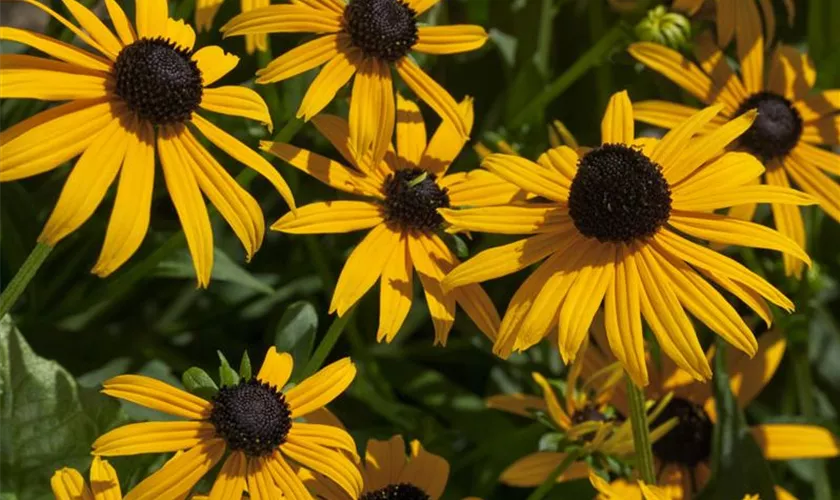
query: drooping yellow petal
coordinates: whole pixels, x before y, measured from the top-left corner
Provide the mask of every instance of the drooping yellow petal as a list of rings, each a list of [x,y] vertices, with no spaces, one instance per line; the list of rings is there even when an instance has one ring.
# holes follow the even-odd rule
[[[694,53],[702,69],[712,78],[719,90],[719,98],[731,105],[742,102],[748,98],[749,94],[741,81],[736,75],[725,56],[713,39],[711,32],[707,31],[700,34],[696,39],[694,45]]]
[[[282,491],[286,498],[293,500],[311,500],[312,496],[307,490],[300,478],[286,461],[283,457],[279,450],[275,450],[273,454],[265,460],[269,473],[275,482]]]
[[[736,26],[738,19],[737,0],[721,0],[716,2],[717,10],[716,22],[718,39],[718,45],[722,47],[727,47],[731,42],[735,34]]]
[[[614,276],[608,276],[604,298],[604,316],[608,342],[611,350],[622,363],[627,373],[636,386],[645,387],[648,383],[641,317],[642,316],[640,295],[644,294],[636,261],[630,250],[621,245],[613,251],[614,267]],[[601,297],[590,299],[600,302]]]
[[[337,55],[339,48],[338,38],[342,35],[336,34],[330,34],[318,37],[286,52],[273,60],[264,68],[257,70],[257,77],[256,82],[263,84],[281,81],[322,65]]]
[[[349,125],[346,119],[338,116],[326,113],[322,113],[312,118],[312,121],[319,133],[326,138],[348,163],[363,173],[376,178],[380,185],[384,181],[384,177],[378,176],[379,171],[375,169],[369,169],[370,165],[363,161],[363,156],[357,153],[350,142],[349,131]]]
[[[784,159],[784,167],[786,172],[799,188],[816,198],[825,212],[836,220],[840,220],[840,184],[816,168],[806,166],[800,163],[797,157],[790,156]]]
[[[556,170],[547,168],[518,156],[499,154],[492,154],[484,159],[482,163],[483,167],[502,178],[516,185],[527,192],[532,193],[559,202],[566,202],[569,192],[567,179]]]
[[[471,51],[482,47],[488,38],[486,31],[481,26],[473,25],[448,25],[444,26],[418,26],[418,40],[411,49],[420,52],[434,54],[451,54]]]
[[[207,87],[211,85],[227,74],[236,67],[239,61],[239,57],[233,54],[227,53],[221,48],[217,46],[206,46],[193,53],[192,57],[201,73],[203,86]]]
[[[105,0],[105,3],[109,16],[117,34],[124,45],[128,45],[134,42],[137,37],[134,28],[123,10],[119,5],[116,0]]]
[[[213,21],[217,13],[223,2],[223,0],[196,0],[195,9],[195,25],[199,32],[208,31],[212,28]]]
[[[833,146],[840,145],[840,115],[824,116],[810,123],[805,124],[803,128],[800,140],[812,144],[823,144]]]
[[[92,270],[94,274],[103,277],[110,275],[133,255],[145,237],[150,221],[155,168],[154,131],[150,123],[137,123],[129,135],[125,156],[121,171],[113,210],[109,221],[104,243],[98,259]]]
[[[840,89],[832,89],[810,94],[794,103],[794,107],[798,110],[804,123],[808,123],[823,117],[840,112]]]
[[[168,4],[167,0],[138,0],[135,2],[136,8],[135,19],[139,38],[153,38],[166,35],[167,20],[169,19],[168,12]]]
[[[175,147],[179,150],[183,164],[191,169],[199,187],[232,228],[245,249],[246,260],[250,261],[253,255],[261,246],[265,231],[264,218],[260,207],[256,200],[236,182],[233,178],[207,151],[188,130],[184,131],[174,142]]]
[[[456,229],[460,230],[484,232],[502,234],[534,234],[567,231],[573,227],[573,222],[569,216],[567,208],[556,204],[546,204],[542,205],[503,206],[462,209],[439,209],[439,213]]]
[[[88,148],[108,124],[114,120],[110,103],[99,99],[93,100],[75,101],[49,109],[8,128],[0,134],[0,181],[4,182],[21,179],[49,171],[77,155]]]
[[[326,448],[309,444],[302,444],[287,442],[281,445],[282,453],[303,466],[322,474],[334,482],[353,498],[358,498],[364,486],[360,472],[345,454]]]
[[[103,98],[107,96],[106,84],[109,80],[107,76],[95,71],[83,69],[71,64],[58,61],[25,55],[11,54],[0,54],[0,90],[4,98],[16,98],[63,101],[67,100]]]
[[[216,429],[212,423],[204,421],[172,421],[170,422],[145,422],[124,425],[108,432],[99,437],[92,445],[93,453],[104,456],[113,456],[132,455],[148,453],[162,453],[180,451],[206,443],[212,442],[216,436]]]
[[[264,458],[260,457],[248,461],[247,470],[247,490],[250,499],[257,500],[271,500],[283,497],[283,493],[272,478],[267,464]]]
[[[257,376],[259,380],[274,386],[277,390],[281,390],[287,383],[291,375],[294,363],[292,356],[286,352],[278,353],[275,347],[271,346],[268,350],[264,361]]]
[[[330,313],[336,312],[340,317],[361,298],[376,282],[380,277],[382,272],[392,253],[399,247],[400,239],[400,234],[392,230],[385,224],[378,224],[372,229],[352,252],[346,262],[338,279],[330,306]]]
[[[394,126],[396,117],[393,86],[389,66],[375,58],[366,58],[358,65],[353,86],[349,114],[349,130],[350,144],[355,152],[366,152],[371,150],[371,165],[380,164],[388,149],[394,130]]]
[[[430,250],[431,245],[423,244],[427,241],[424,236],[408,238],[408,247],[412,262],[420,278],[435,331],[435,344],[445,346],[447,341],[449,332],[454,322],[456,303],[454,294],[446,292],[440,284],[451,263],[441,262]]]
[[[778,231],[793,241],[798,246],[804,250],[806,242],[804,224],[800,210],[796,204],[785,203],[775,200],[771,205],[772,214]],[[780,164],[767,171],[765,178],[768,185],[787,190],[791,187],[786,173]],[[786,275],[800,278],[803,268],[802,262],[796,259],[791,255],[784,253],[783,258]]]
[[[310,85],[296,114],[297,118],[307,121],[322,111],[332,100],[338,91],[347,83],[357,70],[359,62],[359,57],[357,53],[352,51],[340,50],[324,66]]]
[[[65,467],[56,471],[51,478],[50,482],[52,490],[56,500],[94,500],[93,496],[85,483],[84,479],[78,471],[74,469]]]
[[[116,177],[124,159],[130,132],[124,129],[119,118],[114,118],[101,132],[94,141],[84,152],[72,170],[63,188],[59,199],[38,240],[53,247],[62,239],[82,225],[93,213],[99,205]]]
[[[544,376],[534,371],[532,375],[533,380],[539,385],[542,391],[548,413],[555,423],[561,430],[566,431],[572,427],[571,416],[566,413],[560,404],[554,389]],[[574,390],[570,388],[569,390]]]
[[[256,120],[268,127],[270,132],[272,128],[272,122],[267,105],[260,95],[253,90],[242,86],[225,86],[214,88],[205,88],[203,92],[200,107],[209,111]]]
[[[782,95],[792,101],[797,101],[809,94],[816,81],[816,69],[808,55],[793,47],[779,44],[773,54],[768,81],[767,90]]]
[[[290,188],[280,174],[272,167],[270,163],[257,153],[229,134],[216,126],[196,113],[193,113],[191,122],[206,138],[236,160],[256,171],[270,182],[293,211],[296,209],[294,198]]]
[[[397,71],[406,84],[444,120],[451,122],[460,136],[469,137],[469,128],[458,110],[458,105],[449,93],[429,76],[409,57],[403,57],[395,63]]]
[[[208,500],[223,500],[231,498],[240,498],[246,487],[246,468],[248,460],[242,451],[234,451],[225,461],[211,489]]]
[[[806,166],[813,165],[831,174],[840,176],[840,155],[803,142],[800,142],[790,154],[796,163],[802,166]]]
[[[302,417],[324,406],[340,395],[350,385],[356,374],[356,367],[349,358],[344,358],[323,368],[285,393],[286,400],[291,409],[292,418]]]
[[[495,340],[501,321],[499,314],[489,296],[479,284],[470,284],[455,289],[450,292],[456,301],[472,320],[479,329],[491,340]]]
[[[830,458],[840,456],[840,439],[829,430],[823,427],[812,425],[786,424],[764,424],[756,426],[751,429],[753,435],[762,451],[765,458],[769,460],[785,460],[819,458]]]
[[[200,420],[208,418],[212,407],[211,403],[199,397],[160,381],[149,377],[138,375],[122,375],[106,380],[103,384],[102,393],[172,415],[195,420]]]
[[[177,144],[177,135],[185,132],[182,128],[179,132],[173,126],[164,126],[158,133],[157,145],[166,185],[184,231],[196,274],[198,287],[204,288],[209,284],[214,258],[212,229],[207,209],[192,167],[180,153]]]
[[[252,54],[256,51],[265,51],[268,47],[268,38],[267,34],[250,34],[245,36],[246,51],[248,54]],[[241,12],[247,12],[254,9],[266,7],[270,5],[270,0],[240,0],[240,8]]]
[[[417,167],[426,148],[427,138],[424,120],[416,103],[403,97],[399,92],[397,98],[396,143],[396,151],[404,168]]]
[[[442,457],[430,453],[423,448],[419,441],[414,440],[410,443],[411,451],[411,457],[403,469],[399,477],[399,482],[415,485],[421,489],[432,499],[439,499],[443,493],[448,479],[450,467],[447,461]]]
[[[547,411],[546,401],[542,398],[525,394],[517,393],[515,394],[510,394],[490,396],[486,400],[487,407],[526,417],[532,417],[535,411]]]
[[[70,44],[62,42],[46,35],[8,26],[0,26],[0,39],[21,43],[29,46],[63,61],[92,70],[108,73],[111,68],[111,61],[78,48]]]
[[[221,459],[225,450],[224,440],[218,439],[211,439],[172,459],[156,472],[145,479],[126,494],[125,500],[174,500],[184,498],[198,481],[214,467]]]
[[[773,314],[768,304],[761,295],[751,288],[739,282],[735,281],[723,276],[719,273],[711,272],[707,270],[701,270],[701,274],[718,284],[722,288],[733,294],[743,302],[759,316],[765,323],[769,327],[772,323]]]
[[[627,51],[635,58],[672,81],[691,94],[706,104],[710,104],[714,101],[717,91],[716,87],[710,78],[697,66],[679,53],[662,45],[650,42],[639,42],[632,44]]]
[[[391,342],[398,332],[406,317],[411,307],[413,296],[413,269],[408,251],[408,245],[406,236],[402,235],[400,241],[383,269],[380,285],[380,313],[376,337],[379,342],[384,341]]]
[[[735,2],[737,6],[736,49],[746,90],[750,94],[754,94],[763,90],[764,76],[764,39],[761,27],[761,18],[757,7],[754,1],[740,1]]]
[[[746,408],[768,383],[775,373],[782,360],[786,347],[786,340],[781,331],[772,330],[760,336],[758,340],[758,351],[755,357],[751,358],[742,353],[736,352],[727,353],[727,371],[730,377],[730,386],[737,399],[740,408]]]
[[[95,500],[122,500],[122,495],[118,476],[115,470],[107,461],[103,460],[98,456],[94,456],[91,466],[90,473],[90,481],[91,491]]]
[[[630,144],[634,138],[634,130],[633,107],[626,90],[613,94],[609,101],[603,118],[601,124],[601,138],[602,144]]]
[[[43,3],[36,0],[21,0],[26,3],[37,8],[46,13],[64,26],[83,42],[103,54],[107,55],[113,61],[117,55],[107,48],[102,46],[96,39],[88,34],[85,30],[81,29],[53,10]],[[97,18],[95,22],[102,24]],[[108,34],[112,37],[114,36],[109,32]],[[88,11],[91,16],[94,15]],[[89,21],[88,17],[85,21]],[[104,28],[106,32],[108,28]],[[97,29],[94,26],[94,31]],[[99,36],[101,33],[97,33]]]
[[[299,5],[279,4],[256,9],[237,15],[220,28],[224,38],[232,36],[251,34],[304,32],[309,33],[334,33],[342,30],[342,18],[340,14]]]
[[[519,459],[503,471],[499,479],[503,484],[519,487],[536,487],[542,484],[566,457],[566,453],[552,452],[537,452]],[[587,477],[590,467],[584,462],[574,462],[555,480],[558,482]]]

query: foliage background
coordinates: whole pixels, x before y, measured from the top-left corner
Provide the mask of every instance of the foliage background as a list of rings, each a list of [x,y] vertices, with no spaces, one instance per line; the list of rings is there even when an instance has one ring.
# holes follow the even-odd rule
[[[292,351],[301,367],[333,319],[326,314],[336,277],[359,235],[297,236],[268,232],[262,250],[247,264],[232,231],[214,216],[216,263],[208,290],[198,290],[176,216],[158,170],[151,229],[138,253],[116,274],[104,280],[89,274],[103,240],[111,205],[107,200],[88,223],[58,246],[12,313],[25,342],[6,319],[0,327],[0,390],[2,394],[1,499],[40,498],[48,494],[48,477],[61,465],[87,468],[89,445],[97,434],[127,419],[160,418],[147,411],[103,398],[95,391],[101,380],[119,373],[141,372],[176,384],[190,366],[200,366],[215,376],[219,349],[234,363],[246,351],[256,367],[273,342]],[[350,354],[360,370],[350,390],[332,405],[361,446],[370,437],[385,438],[396,433],[420,439],[428,449],[447,458],[453,467],[446,499],[472,495],[500,499],[525,498],[529,492],[498,485],[497,476],[510,462],[537,448],[547,430],[541,424],[484,408],[483,399],[499,392],[534,391],[529,372],[536,370],[557,377],[564,372],[557,355],[544,344],[504,362],[490,354],[489,343],[461,313],[446,348],[432,347],[433,329],[419,289],[404,329],[390,346],[375,343],[379,296],[375,290],[364,298],[330,359]],[[428,23],[468,23],[486,26],[493,40],[478,52],[419,61],[457,99],[468,94],[475,97],[476,119],[472,140],[506,138],[531,159],[547,147],[546,122],[560,118],[584,145],[598,141],[600,119],[610,93],[627,88],[633,100],[656,98],[682,100],[686,97],[662,77],[638,67],[623,50],[639,14],[620,18],[604,0],[447,0],[431,11]],[[809,243],[815,265],[801,285],[784,279],[778,255],[759,252],[739,255],[796,299],[797,314],[779,320],[790,340],[785,361],[773,381],[746,413],[748,422],[777,421],[815,422],[840,433],[840,300],[836,284],[840,274],[840,224],[807,207]],[[0,269],[4,284],[21,265],[55,203],[69,166],[32,179],[3,185],[0,200]],[[795,25],[787,27],[780,9],[778,39],[810,51],[818,66],[818,87],[840,87],[840,2],[833,0],[798,1]],[[797,461],[770,465],[771,477],[801,498],[840,498],[840,459],[828,463]],[[537,113],[517,115],[616,24],[623,33],[593,68]],[[291,119],[314,73],[278,85],[254,87],[267,99],[277,131]],[[250,82],[256,69],[266,64],[270,55],[246,56],[242,38],[224,40],[215,32],[199,34],[198,45],[217,44],[243,57],[239,67],[220,83]],[[271,160],[291,184],[299,204],[335,198],[336,192],[275,159]],[[243,120],[216,115],[215,120],[252,147],[269,136],[267,130]],[[160,462],[155,457],[113,459],[127,488]],[[288,209],[267,183],[257,179],[250,187],[271,223]],[[0,105],[3,129],[46,107],[37,101],[9,100]],[[732,479],[753,473],[755,481],[769,481],[762,458],[753,456],[723,468],[722,474]],[[524,272],[485,284],[501,313]],[[337,155],[310,125],[304,125],[291,142],[337,159]],[[593,493],[586,481],[555,486],[548,498],[588,498]],[[3,3],[3,22],[37,19],[35,8]],[[300,36],[270,36],[272,54],[279,54],[300,43]],[[455,170],[477,169],[478,157],[467,147],[454,165]],[[192,18],[193,0],[170,2],[174,17]],[[471,253],[506,240],[478,234],[469,244]],[[226,1],[216,20],[217,28],[238,11],[238,2]],[[70,35],[52,20],[44,28],[48,34],[70,41]],[[338,99],[327,111],[346,116],[346,100]],[[423,107],[429,131],[437,125],[433,112]],[[2,52],[21,52],[20,45],[3,43]],[[243,168],[220,155],[233,174]],[[723,420],[722,425],[738,426],[735,417]],[[122,2],[127,12],[133,12],[133,0]],[[66,15],[59,1],[51,6]]]

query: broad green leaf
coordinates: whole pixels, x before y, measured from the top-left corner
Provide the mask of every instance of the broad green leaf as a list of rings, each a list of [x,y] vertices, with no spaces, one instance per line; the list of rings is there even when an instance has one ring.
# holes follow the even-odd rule
[[[274,291],[271,287],[254,276],[220,249],[214,248],[214,263],[211,277],[212,281],[221,281],[233,283],[270,296]],[[191,279],[195,278],[194,266],[188,252],[184,250],[159,263],[154,275],[163,277]]]
[[[185,387],[189,392],[209,400],[216,395],[218,391],[218,387],[212,379],[203,369],[196,367],[191,367],[182,374],[182,381]]]
[[[318,316],[315,308],[310,302],[300,301],[290,305],[283,314],[275,330],[274,342],[278,352],[287,352],[293,357],[294,365],[292,376],[292,380],[297,380],[297,375],[299,375],[307,363],[311,355],[318,327]]]

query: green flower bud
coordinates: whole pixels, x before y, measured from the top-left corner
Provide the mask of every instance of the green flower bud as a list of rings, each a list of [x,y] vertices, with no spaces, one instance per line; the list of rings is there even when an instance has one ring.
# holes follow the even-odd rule
[[[653,42],[676,49],[687,47],[691,38],[691,23],[683,14],[668,11],[664,6],[658,6],[648,12],[646,16],[635,26],[635,33],[639,40]]]

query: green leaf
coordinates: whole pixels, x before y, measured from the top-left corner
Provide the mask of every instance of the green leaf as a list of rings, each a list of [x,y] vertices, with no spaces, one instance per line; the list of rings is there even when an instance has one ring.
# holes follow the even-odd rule
[[[235,370],[233,370],[230,364],[221,351],[217,351],[221,363],[219,369],[221,387],[237,385],[239,381],[239,376]]]
[[[198,396],[209,400],[213,398],[218,391],[218,387],[212,379],[203,369],[196,367],[191,367],[182,374],[182,381],[187,391]]]
[[[293,357],[294,366],[291,378],[296,381],[297,375],[301,372],[311,356],[318,327],[318,316],[315,308],[310,302],[300,301],[292,304],[287,308],[277,325],[274,342],[278,352],[287,352]]]
[[[274,293],[274,289],[254,276],[232,259],[224,252],[218,248],[214,248],[214,262],[211,277],[212,281],[222,281],[237,284],[260,293],[268,295]],[[188,252],[184,250],[159,263],[153,275],[172,278],[195,279],[195,274],[193,262]]]
[[[5,498],[30,499],[51,498],[49,480],[56,469],[66,466],[85,471],[90,465],[90,445],[98,436],[123,418],[118,401],[101,395],[98,391],[80,388],[70,373],[56,363],[37,356],[7,315],[0,322],[0,416],[2,422],[0,429],[0,467],[3,471],[0,482]]]
[[[239,372],[240,377],[246,380],[250,380],[252,377],[252,371],[251,362],[247,351],[244,351],[242,358],[240,363]]]

